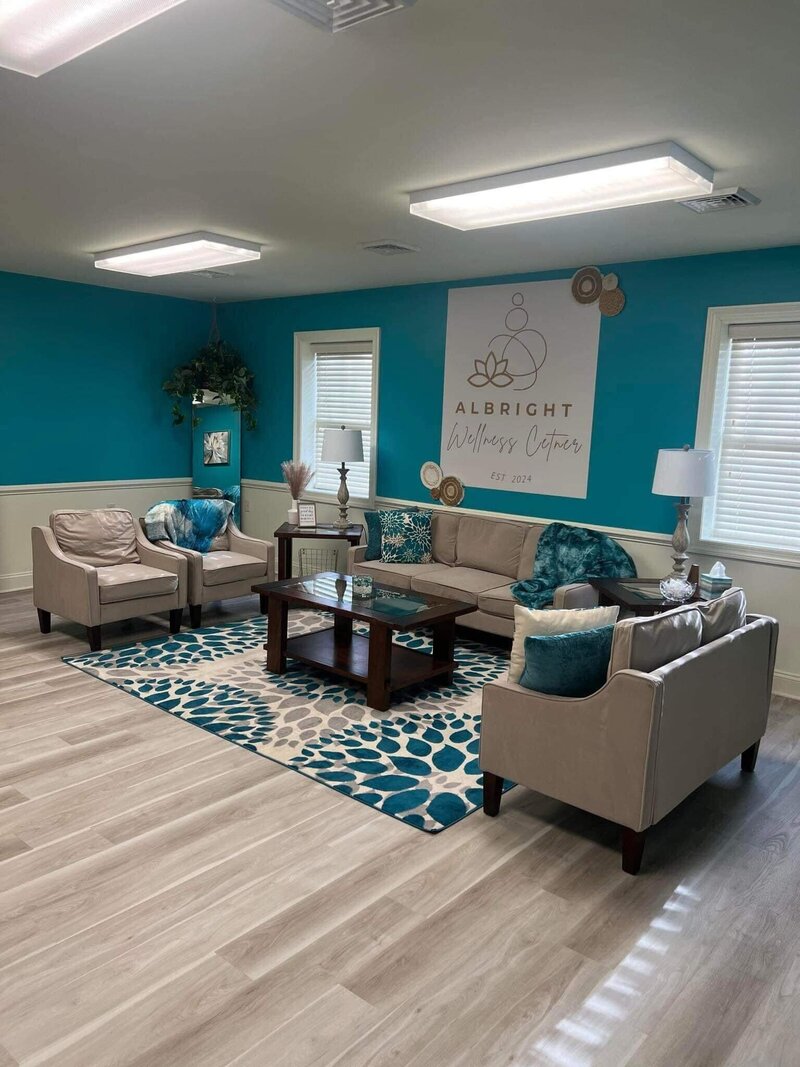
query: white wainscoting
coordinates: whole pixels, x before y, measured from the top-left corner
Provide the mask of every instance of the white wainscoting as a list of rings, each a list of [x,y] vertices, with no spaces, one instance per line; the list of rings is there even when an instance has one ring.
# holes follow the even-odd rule
[[[191,478],[179,478],[118,481],[63,483],[13,486],[0,486],[0,592],[30,588],[32,584],[31,543],[31,526],[47,525],[51,512],[65,508],[98,508],[110,506],[126,508],[138,519],[156,500],[185,497],[191,493]]]
[[[721,558],[736,584],[745,587],[750,612],[776,616],[781,627],[774,687],[775,693],[800,699],[800,570],[764,562],[703,555],[690,549],[691,558],[700,564],[702,570],[708,570],[716,558]],[[289,494],[282,483],[243,479],[242,521],[245,531],[256,536],[271,538],[275,529],[288,518]],[[593,527],[617,539],[633,558],[641,575],[667,574],[671,567],[671,537],[665,534],[598,526]],[[462,512],[513,520],[545,523],[550,520],[461,508]],[[317,503],[319,521],[332,522],[338,514],[335,505]],[[385,498],[378,498],[376,505],[395,506],[413,505],[419,502]],[[353,521],[362,521],[362,510],[350,508]],[[346,545],[340,549],[340,567],[344,566]]]

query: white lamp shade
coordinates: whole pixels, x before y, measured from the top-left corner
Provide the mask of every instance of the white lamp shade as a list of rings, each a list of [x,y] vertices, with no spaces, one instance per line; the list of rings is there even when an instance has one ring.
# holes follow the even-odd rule
[[[675,497],[704,497],[712,495],[715,489],[716,471],[713,452],[709,450],[687,449],[660,449],[658,456],[652,490],[654,494]]]
[[[362,462],[364,458],[362,434],[362,430],[350,430],[343,428],[325,428],[324,433],[321,461],[326,462],[340,463],[345,462]]]

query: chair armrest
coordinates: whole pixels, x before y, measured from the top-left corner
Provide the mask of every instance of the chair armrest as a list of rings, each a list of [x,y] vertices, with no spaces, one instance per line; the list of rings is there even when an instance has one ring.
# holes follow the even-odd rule
[[[268,578],[272,578],[274,570],[274,546],[271,541],[255,538],[244,534],[230,519],[227,528],[230,550],[254,557],[268,563]]]
[[[613,675],[600,690],[582,699],[544,695],[504,680],[488,684],[483,691],[480,768],[638,831],[652,824],[654,776],[663,687],[659,680],[643,672],[624,670]]]
[[[591,585],[587,583],[574,583],[559,587],[555,590],[553,598],[553,607],[557,609],[591,608],[597,606],[599,602],[599,595],[597,590]]]
[[[88,626],[100,625],[100,611],[97,569],[68,556],[61,550],[51,529],[47,527],[32,527],[33,577],[33,600],[36,607]]]
[[[360,546],[350,547],[347,552],[347,573],[351,575],[354,573],[354,566],[365,561],[365,557],[367,549],[367,545],[358,545]]]

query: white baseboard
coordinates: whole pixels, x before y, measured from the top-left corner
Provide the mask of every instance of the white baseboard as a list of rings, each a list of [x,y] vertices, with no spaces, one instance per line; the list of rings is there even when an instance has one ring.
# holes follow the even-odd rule
[[[23,572],[0,575],[0,592],[13,592],[32,588],[32,571]]]
[[[773,688],[773,693],[777,695],[800,700],[800,675],[784,672],[776,671],[774,675]]]

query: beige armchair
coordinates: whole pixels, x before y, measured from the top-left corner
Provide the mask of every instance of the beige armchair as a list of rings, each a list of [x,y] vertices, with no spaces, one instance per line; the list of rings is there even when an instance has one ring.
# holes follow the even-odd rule
[[[681,607],[655,617],[626,619],[616,625],[608,678],[601,690],[581,699],[545,695],[502,680],[487,685],[483,694],[480,764],[484,774],[484,812],[497,816],[505,778],[622,825],[623,870],[635,875],[641,863],[646,831],[724,765],[741,754],[742,771],[752,772],[767,721],[778,632],[777,622],[769,617],[745,616],[742,590],[733,590],[715,602]]]
[[[49,526],[32,527],[33,569],[33,598],[38,614],[41,633],[50,633],[52,613],[86,625],[91,651],[101,648],[102,624],[165,611],[169,612],[171,633],[179,633],[187,592],[187,566],[184,560],[153,545],[145,538],[129,512],[116,509],[62,511],[51,513]]]
[[[155,542],[157,548],[180,556],[188,564],[188,598],[192,628],[198,628],[202,622],[202,608],[205,604],[250,594],[253,583],[259,580],[270,581],[274,574],[274,547],[271,542],[247,536],[229,519],[225,531],[216,538],[210,551],[203,553],[178,546],[168,541]]]

